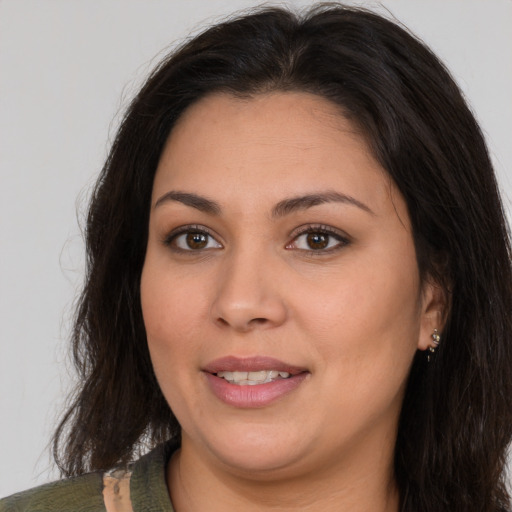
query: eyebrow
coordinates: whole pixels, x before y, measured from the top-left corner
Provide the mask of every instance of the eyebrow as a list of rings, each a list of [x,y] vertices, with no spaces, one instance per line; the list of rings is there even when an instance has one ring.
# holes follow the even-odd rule
[[[373,211],[366,205],[360,201],[350,196],[333,191],[305,195],[285,199],[276,204],[272,210],[272,217],[275,218],[286,216],[296,211],[304,210],[322,204],[334,202],[348,204],[356,207],[370,214],[375,215]],[[219,204],[212,200],[196,194],[176,191],[169,191],[159,198],[154,205],[155,208],[169,201],[175,201],[212,215],[218,215],[222,212]]]
[[[175,191],[169,191],[157,200],[154,206],[155,209],[162,204],[169,201],[175,201],[194,208],[206,213],[213,215],[219,215],[221,212],[221,208],[219,204],[214,201],[198,195],[197,194]]]
[[[293,212],[310,208],[322,204],[334,202],[343,203],[355,206],[368,213],[375,215],[373,211],[366,205],[360,201],[350,196],[333,191],[329,191],[322,193],[310,194],[286,199],[280,202],[272,209],[272,217],[280,217],[285,216]]]

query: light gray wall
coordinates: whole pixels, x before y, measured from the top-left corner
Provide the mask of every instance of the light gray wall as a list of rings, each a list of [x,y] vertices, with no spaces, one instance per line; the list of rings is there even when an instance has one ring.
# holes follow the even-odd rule
[[[57,472],[49,472],[50,459],[45,448],[71,382],[66,346],[72,305],[82,278],[83,248],[75,210],[84,211],[84,201],[104,158],[123,107],[163,50],[186,35],[232,11],[255,4],[250,0],[0,0],[0,443],[0,496],[56,478]],[[512,197],[512,0],[384,0],[384,8],[373,2],[351,2],[390,11],[429,44],[444,59],[462,87],[486,133],[506,199]],[[312,2],[298,1],[293,5],[306,5]]]

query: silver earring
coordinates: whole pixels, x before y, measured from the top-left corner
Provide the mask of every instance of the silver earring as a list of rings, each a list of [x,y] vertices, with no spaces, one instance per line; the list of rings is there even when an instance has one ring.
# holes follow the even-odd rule
[[[434,329],[434,330],[431,336],[433,345],[429,346],[428,349],[427,358],[427,362],[431,362],[432,358],[436,351],[440,343],[441,338],[437,329]]]

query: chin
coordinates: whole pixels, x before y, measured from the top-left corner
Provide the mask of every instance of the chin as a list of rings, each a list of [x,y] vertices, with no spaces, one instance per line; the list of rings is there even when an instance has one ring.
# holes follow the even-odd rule
[[[233,433],[228,430],[223,435],[211,436],[203,441],[207,444],[209,452],[222,464],[236,473],[241,474],[247,473],[253,479],[264,479],[278,473],[286,472],[286,469],[295,466],[298,461],[302,460],[306,451],[302,445],[302,439],[282,427],[276,432],[275,425],[270,433],[265,428],[247,429],[240,428],[238,432]]]

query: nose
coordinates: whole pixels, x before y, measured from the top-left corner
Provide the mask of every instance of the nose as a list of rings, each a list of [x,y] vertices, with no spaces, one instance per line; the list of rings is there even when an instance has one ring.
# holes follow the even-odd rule
[[[287,308],[281,292],[284,284],[279,277],[278,263],[253,255],[249,257],[241,254],[225,261],[223,270],[218,277],[218,283],[211,309],[212,320],[221,327],[229,327],[239,332],[247,332],[257,329],[266,329],[282,325],[287,317]]]

